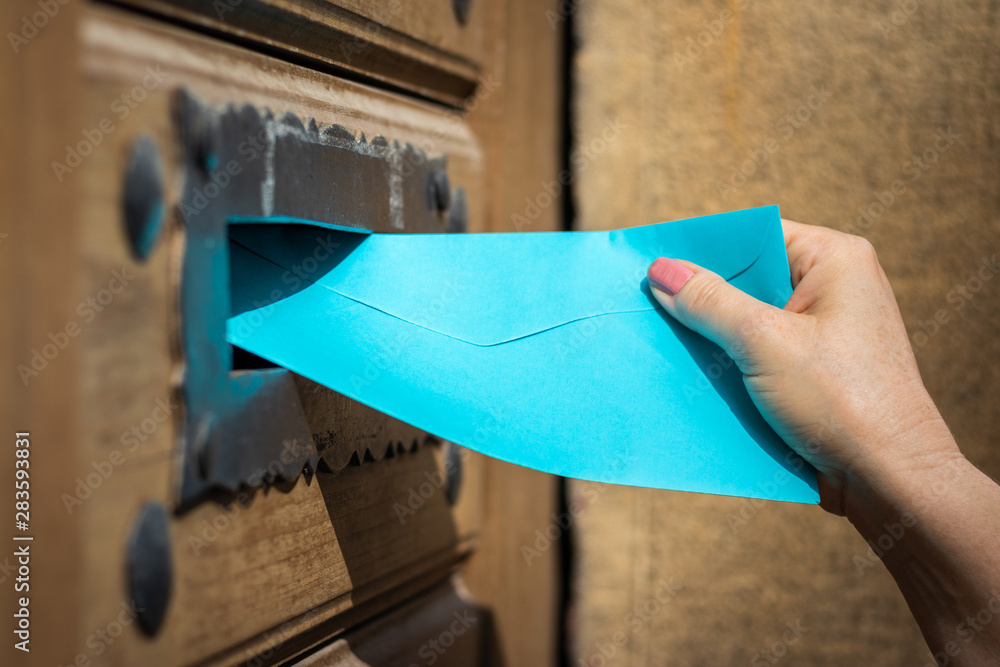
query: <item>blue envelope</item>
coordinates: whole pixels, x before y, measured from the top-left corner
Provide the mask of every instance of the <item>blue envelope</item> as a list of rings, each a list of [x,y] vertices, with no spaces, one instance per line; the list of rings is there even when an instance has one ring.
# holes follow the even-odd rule
[[[233,219],[230,226],[234,313],[226,326],[230,343],[440,437],[500,459],[565,477],[628,485],[810,503],[818,502],[815,471],[781,442],[751,402],[736,366],[718,347],[674,322],[654,301],[645,278],[648,265],[660,255],[687,259],[713,270],[750,295],[780,307],[788,300],[791,288],[778,208],[774,206],[608,232],[546,232],[507,234],[372,234],[363,230],[287,218]]]

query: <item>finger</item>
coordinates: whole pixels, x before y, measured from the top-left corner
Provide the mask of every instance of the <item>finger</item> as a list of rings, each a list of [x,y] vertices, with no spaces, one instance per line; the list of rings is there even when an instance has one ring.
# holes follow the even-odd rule
[[[805,275],[821,258],[830,241],[830,235],[837,233],[827,228],[804,224],[782,218],[782,227],[792,280],[792,287],[796,287]]]
[[[865,239],[828,228],[804,224],[783,219],[782,224],[794,291],[785,309],[797,313],[812,311],[821,306],[821,302],[836,305],[853,298],[857,289],[865,289],[874,277],[880,277],[884,275],[879,266],[874,249]]]
[[[748,360],[758,334],[766,323],[782,315],[782,311],[758,300],[736,288],[714,273],[687,261],[659,258],[649,267],[648,276],[654,296],[667,312],[684,325],[716,343],[747,372]]]

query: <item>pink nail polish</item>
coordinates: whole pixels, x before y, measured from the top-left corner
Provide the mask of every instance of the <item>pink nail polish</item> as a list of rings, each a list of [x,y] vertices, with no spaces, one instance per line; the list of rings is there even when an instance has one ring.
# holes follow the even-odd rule
[[[648,279],[657,287],[675,296],[679,291],[694,274],[690,270],[674,260],[669,258],[661,257],[654,261],[648,270]]]

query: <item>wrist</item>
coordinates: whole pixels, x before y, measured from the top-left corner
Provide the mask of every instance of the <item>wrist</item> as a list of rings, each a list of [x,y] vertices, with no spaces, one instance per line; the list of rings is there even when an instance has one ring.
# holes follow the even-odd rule
[[[845,515],[866,539],[876,539],[885,532],[885,524],[914,519],[938,499],[968,471],[974,469],[961,453],[953,437],[941,418],[937,417],[917,423],[914,427],[899,431],[890,438],[870,448],[871,454],[858,462],[845,476],[843,506]]]

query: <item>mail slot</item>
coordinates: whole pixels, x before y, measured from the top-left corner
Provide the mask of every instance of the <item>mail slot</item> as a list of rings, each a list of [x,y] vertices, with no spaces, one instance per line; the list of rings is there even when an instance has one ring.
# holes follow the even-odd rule
[[[428,156],[423,150],[378,136],[369,140],[337,125],[319,126],[314,120],[245,105],[211,106],[183,89],[176,97],[176,126],[183,148],[184,187],[178,210],[186,225],[187,242],[182,271],[181,296],[182,339],[187,361],[181,392],[186,411],[181,446],[183,453],[178,509],[186,510],[205,498],[231,495],[245,487],[256,488],[314,473],[321,456],[306,421],[292,374],[231,349],[225,340],[226,320],[235,311],[291,294],[357,244],[367,230],[421,232],[459,231],[464,227],[465,191],[450,191],[446,155]],[[307,254],[294,260],[286,276],[261,294],[246,291],[247,277],[231,272],[230,244],[239,249],[240,230],[260,220],[301,221],[322,225]],[[427,435],[414,429],[407,442],[423,442]]]

